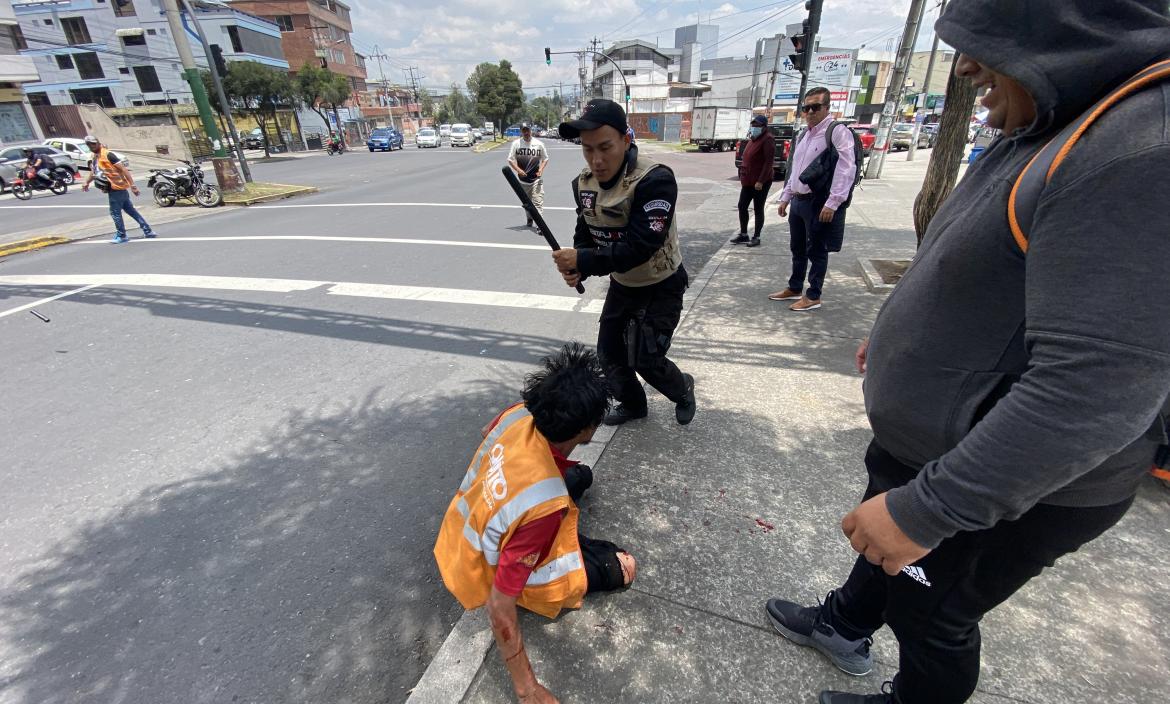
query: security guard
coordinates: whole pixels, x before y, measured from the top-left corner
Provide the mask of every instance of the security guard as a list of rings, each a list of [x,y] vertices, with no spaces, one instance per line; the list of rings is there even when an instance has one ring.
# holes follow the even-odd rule
[[[556,698],[536,680],[528,659],[517,620],[517,605],[553,619],[563,608],[579,608],[586,593],[615,590],[631,584],[637,574],[635,558],[611,542],[591,539],[579,533],[577,501],[592,479],[590,469],[566,459],[576,446],[590,441],[608,407],[609,394],[596,354],[574,342],[543,361],[543,368],[527,376],[522,403],[509,407],[484,429],[485,437],[445,515],[433,553],[445,585],[467,610],[486,605],[493,633],[521,704],[555,704]]]
[[[587,166],[572,184],[578,214],[573,247],[554,251],[553,258],[567,285],[574,286],[585,277],[610,275],[611,281],[600,320],[597,346],[612,394],[619,403],[604,419],[606,425],[617,425],[647,416],[647,399],[637,375],[676,404],[676,419],[681,425],[690,423],[696,412],[693,377],[682,372],[666,355],[681,313],[688,276],[682,262],[675,221],[678,187],[671,169],[639,155],[637,147],[631,144],[625,112],[616,102],[596,98],[588,103],[580,119],[562,123],[558,130],[564,139],[580,139]]]

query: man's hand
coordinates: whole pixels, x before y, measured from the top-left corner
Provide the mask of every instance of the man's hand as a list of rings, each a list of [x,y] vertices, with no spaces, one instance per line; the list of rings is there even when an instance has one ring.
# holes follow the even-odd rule
[[[833,221],[835,214],[835,210],[827,207],[824,207],[820,213],[818,218],[821,223],[830,223]]]
[[[528,695],[518,697],[521,704],[559,704],[559,700],[542,685],[538,683],[533,691]]]
[[[760,182],[756,182],[754,185],[754,189],[757,191],[761,191],[763,188],[763,184]]]
[[[576,249],[570,248],[562,248],[552,253],[552,257],[559,271],[563,274],[573,272],[577,269],[577,253]]]
[[[863,555],[872,564],[879,566],[889,575],[896,575],[906,566],[926,556],[931,550],[922,547],[909,538],[895,523],[887,508],[886,494],[882,493],[866,501],[844,517],[841,524],[843,532],[856,552]]]
[[[90,184],[88,181],[82,185],[82,190],[83,192],[87,192],[89,188]]]
[[[779,205],[778,212],[779,217],[787,217],[789,203],[781,201]]]
[[[574,271],[575,272],[560,272],[564,280],[568,286],[575,288],[582,280],[580,274]]]
[[[867,363],[867,354],[869,342],[868,338],[865,338],[861,343],[856,353],[855,358],[857,369],[859,373],[864,375],[866,373]]]
[[[130,189],[135,196],[140,195],[140,191],[136,185],[131,185]]]

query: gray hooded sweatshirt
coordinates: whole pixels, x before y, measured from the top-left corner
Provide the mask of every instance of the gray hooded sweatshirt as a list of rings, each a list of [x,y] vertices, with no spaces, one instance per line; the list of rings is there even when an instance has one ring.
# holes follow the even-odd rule
[[[1166,440],[1162,425],[1170,384],[1170,82],[1143,91],[1110,110],[1083,137],[1042,193],[1025,256],[1014,242],[1007,220],[1008,191],[1027,162],[1056,132],[1123,80],[1170,54],[1170,24],[1166,0],[953,0],[936,26],[940,36],[955,49],[1020,82],[1036,100],[1038,117],[1031,126],[995,140],[968,172],[933,219],[914,262],[880,312],[871,335],[865,389],[866,410],[877,442],[900,461],[921,469],[912,482],[889,492],[886,502],[896,523],[914,541],[931,549],[956,532],[979,530],[1020,515],[1039,502],[1064,506],[1104,506],[1130,498],[1150,466],[1157,444]]]

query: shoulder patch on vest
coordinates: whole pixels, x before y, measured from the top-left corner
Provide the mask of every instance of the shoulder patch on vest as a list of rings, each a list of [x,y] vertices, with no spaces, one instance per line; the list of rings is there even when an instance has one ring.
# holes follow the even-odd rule
[[[671,203],[664,199],[655,199],[645,204],[643,210],[648,213],[654,210],[660,210],[668,212],[670,211],[672,207]]]

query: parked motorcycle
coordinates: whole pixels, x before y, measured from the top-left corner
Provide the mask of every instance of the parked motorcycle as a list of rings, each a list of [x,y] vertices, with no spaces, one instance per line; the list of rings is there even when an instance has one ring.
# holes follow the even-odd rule
[[[162,207],[172,207],[179,198],[192,199],[201,206],[207,208],[219,206],[223,203],[223,197],[217,186],[205,182],[202,166],[185,160],[181,160],[185,166],[170,170],[150,169],[151,174],[147,185],[152,189],[155,202]]]
[[[67,192],[69,184],[72,180],[72,172],[62,167],[57,167],[51,171],[51,183],[46,183],[39,178],[34,170],[30,168],[19,172],[12,182],[11,189],[14,196],[21,200],[29,200],[35,191],[42,191],[47,190],[56,195],[61,195]]]

